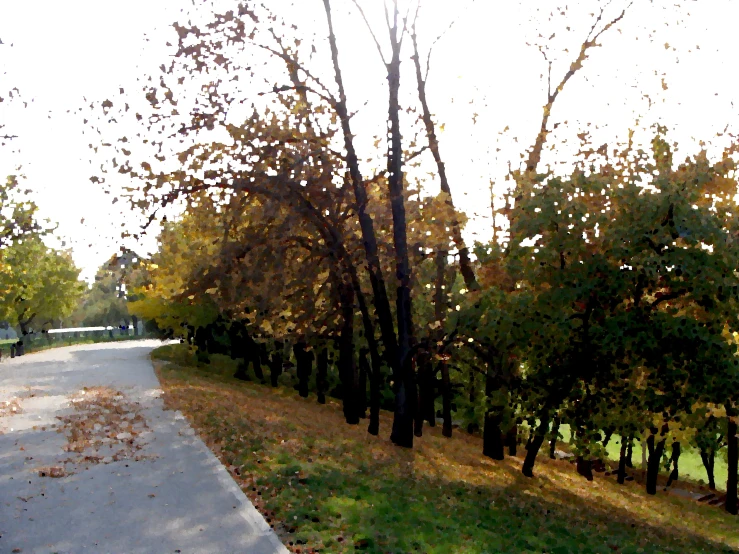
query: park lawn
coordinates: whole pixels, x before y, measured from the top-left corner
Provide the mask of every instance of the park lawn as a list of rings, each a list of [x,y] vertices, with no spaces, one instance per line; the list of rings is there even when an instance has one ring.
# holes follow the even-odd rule
[[[520,475],[521,457],[508,457],[501,463],[481,456],[481,439],[456,431],[452,439],[442,438],[439,428],[426,428],[413,450],[397,448],[387,440],[392,414],[382,413],[380,437],[367,435],[365,423],[351,427],[344,423],[340,405],[331,399],[322,407],[313,396],[302,400],[293,390],[237,381],[230,377],[235,367],[229,358],[214,355],[211,365],[198,367],[184,345],[168,345],[155,350],[152,356],[164,391],[165,406],[182,411],[292,552],[392,552],[461,553],[534,552],[538,553],[739,552],[739,519],[719,509],[663,493],[650,497],[634,482],[619,487],[614,480],[598,475],[592,483],[577,475],[571,463],[539,457],[533,480]]]
[[[679,481],[675,486],[683,486],[685,479],[691,480],[691,485],[702,485],[708,482],[706,471],[702,463],[699,452],[695,449],[683,446],[679,460]],[[728,466],[725,456],[717,455],[715,460],[714,473],[717,489],[725,492],[728,473]],[[610,459],[617,465],[620,454],[620,437],[614,434],[606,449]],[[633,455],[632,459],[635,466],[641,468],[642,456],[642,444],[636,440],[633,449]],[[562,424],[560,428],[560,433],[562,437],[562,443],[568,443],[570,439],[570,426]]]

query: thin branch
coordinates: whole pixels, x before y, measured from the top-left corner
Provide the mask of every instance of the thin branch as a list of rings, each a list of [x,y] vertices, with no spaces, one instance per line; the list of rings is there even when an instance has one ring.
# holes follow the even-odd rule
[[[363,19],[365,24],[373,39],[376,47],[381,58],[384,64],[387,65],[382,49],[378,40],[366,16],[364,11],[357,0],[351,0],[360,13]],[[386,15],[386,20],[388,16],[387,12],[387,8],[385,5]],[[389,19],[388,24],[389,26]]]

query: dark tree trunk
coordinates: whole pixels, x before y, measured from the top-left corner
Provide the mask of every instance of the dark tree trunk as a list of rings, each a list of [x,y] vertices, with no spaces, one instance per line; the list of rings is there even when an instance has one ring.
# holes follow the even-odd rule
[[[545,439],[549,426],[549,412],[546,410],[542,412],[540,419],[540,423],[529,445],[528,446],[522,470],[523,475],[529,477],[533,477],[533,470],[538,452]]]
[[[283,368],[283,352],[284,344],[280,341],[275,341],[274,349],[271,356],[270,363],[270,378],[272,387],[277,387],[279,383],[278,382],[279,376],[281,375]]]
[[[340,336],[339,359],[339,374],[342,386],[343,413],[348,424],[358,424],[359,420],[356,402],[357,397],[356,390],[357,386],[356,367],[354,360],[354,344],[353,340],[354,330],[354,290],[352,284],[342,283],[340,291],[342,316],[343,321]]]
[[[367,382],[368,374],[371,373],[370,365],[367,357],[369,352],[367,348],[361,348],[359,354],[359,375],[357,391],[357,404],[358,416],[363,419],[367,417]]]
[[[451,388],[449,370],[446,359],[442,359],[439,363],[442,382],[442,417],[443,421],[442,430],[442,435],[449,438],[452,436],[451,398]]]
[[[387,176],[393,225],[393,242],[395,254],[397,284],[396,301],[396,310],[398,334],[398,368],[400,372],[395,381],[395,409],[391,439],[398,446],[412,448],[414,436],[414,418],[417,407],[417,390],[413,372],[412,347],[413,327],[411,305],[411,271],[407,240],[407,225],[404,200],[404,185],[402,140],[399,116],[400,112],[399,93],[400,83],[401,43],[397,4],[394,4],[388,23],[392,56],[386,67],[389,96],[388,114],[389,128],[388,176]]]
[[[583,456],[578,456],[576,462],[577,469],[577,473],[587,478],[588,481],[592,481],[593,479],[592,459],[587,459]]]
[[[483,455],[491,458],[495,460],[504,460],[504,443],[501,428],[502,415],[498,412],[490,411],[485,416],[483,435]]]
[[[715,449],[712,448],[707,450],[702,448],[700,450],[700,456],[705,469],[707,474],[708,481],[708,485],[710,490],[715,490],[715,476],[714,472],[715,458]]]
[[[247,333],[246,336],[246,345],[248,354],[248,358],[251,362],[254,373],[256,377],[260,382],[265,383],[265,380],[261,365],[259,346]]]
[[[609,443],[614,431],[612,430],[614,429],[606,429],[604,432],[604,438],[602,442],[603,447],[606,448]]]
[[[550,436],[549,455],[550,459],[555,459],[556,444],[557,444],[559,429],[561,421],[559,415],[553,417],[553,422]]]
[[[511,426],[506,433],[506,444],[508,448],[509,456],[517,456],[518,426],[518,425],[514,420]]]
[[[677,481],[679,478],[678,463],[681,452],[681,447],[679,442],[676,441],[672,443],[672,451],[670,461],[673,466],[668,479],[667,487],[671,486],[672,482]]]
[[[495,460],[504,460],[504,444],[501,427],[504,406],[496,406],[488,409],[485,415],[483,434],[483,454]],[[488,354],[487,359],[487,367],[485,389],[486,396],[489,402],[493,395],[501,389],[500,374],[500,369],[496,363],[497,356],[495,351],[491,350]]]
[[[433,374],[431,356],[428,348],[425,347],[420,349],[417,357],[418,365],[418,408],[415,415],[414,422],[414,434],[418,437],[422,436],[424,420],[429,422],[429,424],[435,423],[434,404],[434,395]]]
[[[134,333],[134,337],[139,335],[138,326],[138,318],[136,315],[132,315],[132,324]]]
[[[293,351],[296,361],[296,371],[298,379],[298,390],[300,397],[307,398],[309,394],[309,381],[312,369],[313,360],[314,356],[312,352],[307,351],[307,344],[303,341],[298,341],[293,347]]]
[[[626,467],[633,468],[633,448],[634,438],[633,434],[628,437],[627,442],[627,448],[625,461]]]
[[[621,437],[621,441],[620,450],[618,470],[617,477],[617,482],[620,484],[625,484],[627,461],[627,443],[630,444],[631,440]]]
[[[328,358],[328,350],[326,346],[323,346],[318,353],[316,364],[316,383],[318,403],[322,404],[326,404],[326,398],[325,396],[327,384]]]
[[[725,507],[728,513],[736,515],[739,510],[737,495],[737,480],[739,468],[739,445],[737,435],[736,411],[731,404],[727,404],[726,409],[728,421],[727,444],[728,466],[727,490]]]
[[[342,74],[339,63],[337,42],[333,27],[330,0],[323,0],[329,31],[329,42],[336,82],[339,94],[335,107],[341,125],[345,148],[347,152],[346,158],[353,189],[371,285],[386,358],[397,381],[401,371],[397,355],[398,343],[395,332],[389,299],[381,267],[372,217],[367,211],[368,197],[354,145]]]
[[[656,438],[657,429],[653,429],[647,440],[647,446],[649,455],[647,463],[646,488],[646,492],[651,495],[656,494],[659,471],[662,456],[664,452],[666,437],[664,436],[668,431],[665,425],[660,433],[661,438],[657,443]]]

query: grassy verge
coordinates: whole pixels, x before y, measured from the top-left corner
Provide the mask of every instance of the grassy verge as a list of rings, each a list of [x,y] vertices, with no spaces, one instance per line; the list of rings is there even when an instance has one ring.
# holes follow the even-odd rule
[[[112,338],[106,335],[104,336],[96,336],[60,338],[54,338],[50,341],[45,338],[37,338],[26,343],[25,348],[25,354],[42,351],[55,348],[83,344],[93,344],[105,342],[116,342],[132,340],[141,340],[149,337],[140,335],[136,336],[131,335],[127,336],[115,336]],[[10,359],[10,345],[18,341],[16,339],[0,341],[0,351],[3,360]]]
[[[426,429],[413,450],[397,449],[387,438],[392,415],[382,413],[380,438],[367,435],[365,425],[347,426],[336,401],[321,407],[313,398],[301,399],[292,391],[232,380],[233,364],[226,357],[214,356],[211,366],[198,367],[183,345],[159,347],[151,357],[171,363],[155,363],[169,408],[181,410],[228,469],[292,552],[389,552],[466,553],[529,552],[546,553],[727,552],[739,551],[739,519],[717,509],[663,493],[651,498],[636,484],[621,485],[599,476],[591,483],[578,476],[569,462],[539,459],[534,480],[520,476],[521,457],[496,462],[481,456],[481,440],[459,432],[451,439],[442,438],[439,428]]]

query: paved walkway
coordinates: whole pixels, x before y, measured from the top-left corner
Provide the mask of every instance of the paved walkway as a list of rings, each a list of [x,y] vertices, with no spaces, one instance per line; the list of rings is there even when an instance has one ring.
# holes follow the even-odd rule
[[[267,554],[288,552],[226,471],[177,411],[164,411],[158,383],[148,357],[158,340],[67,347],[0,362],[0,552],[45,553],[244,553]]]

